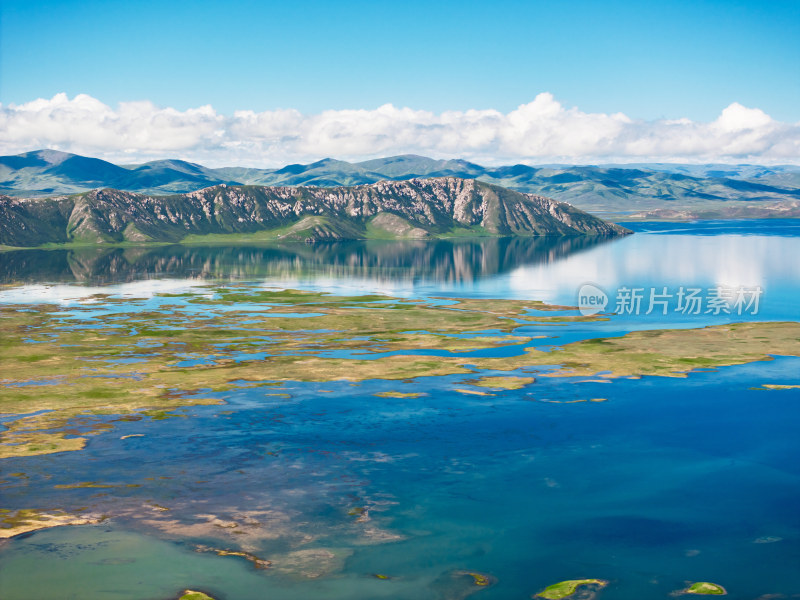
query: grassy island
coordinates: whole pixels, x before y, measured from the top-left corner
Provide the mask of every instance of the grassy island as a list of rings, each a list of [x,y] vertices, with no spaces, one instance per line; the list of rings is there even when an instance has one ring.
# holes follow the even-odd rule
[[[708,582],[695,582],[683,591],[684,594],[705,595],[726,595],[727,593],[725,589],[720,585]]]
[[[577,580],[567,580],[549,586],[534,596],[534,598],[543,598],[547,600],[559,600],[569,598],[575,594],[582,586],[595,586],[600,589],[606,586],[608,582],[604,580],[596,579],[579,579]]]
[[[204,593],[199,591],[189,590],[184,590],[178,600],[216,600],[208,595]]]

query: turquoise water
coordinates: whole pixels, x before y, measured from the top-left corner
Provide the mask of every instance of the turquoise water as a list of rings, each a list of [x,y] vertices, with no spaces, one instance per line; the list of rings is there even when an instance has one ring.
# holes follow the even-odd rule
[[[547,378],[542,368],[519,371],[538,380],[522,390],[492,390],[493,396],[463,395],[464,376],[421,378],[409,382],[289,383],[271,388],[241,388],[225,394],[226,405],[184,408],[180,418],[114,422],[114,433],[92,436],[85,451],[3,460],[3,473],[25,472],[26,478],[4,476],[1,492],[4,506],[76,509],[85,505],[114,517],[98,525],[57,528],[21,536],[0,546],[0,599],[167,599],[184,588],[203,589],[222,599],[305,598],[462,598],[475,591],[482,598],[525,598],[557,580],[598,577],[611,582],[599,597],[613,599],[666,598],[692,580],[724,584],[731,598],[800,594],[800,390],[768,391],[753,389],[767,383],[800,384],[800,358],[777,357],[770,361],[693,373],[687,378],[618,379],[603,383],[584,378]],[[641,225],[638,235],[588,247],[544,246],[541,255],[496,242],[396,249],[411,262],[388,269],[365,246],[325,250],[279,276],[266,258],[241,278],[257,287],[282,286],[345,291],[383,291],[409,296],[541,297],[552,302],[573,303],[578,286],[590,280],[606,290],[621,285],[761,285],[764,289],[762,314],[741,319],[798,320],[800,236],[792,221],[748,224]],[[184,289],[199,282],[184,271],[148,271],[120,280],[102,271],[78,282],[51,266],[58,257],[45,256],[49,271],[10,277],[17,283],[0,291],[2,301],[59,301],[69,317],[69,305],[97,289],[135,295],[143,308],[162,302],[146,289]],[[710,315],[654,317],[627,315],[601,322],[559,325],[549,344],[655,327],[697,327],[736,318]],[[239,536],[247,550],[274,561],[271,569],[259,572],[243,559],[193,551],[197,543],[234,549],[234,537],[219,526],[249,519],[260,524]],[[215,277],[238,272],[232,249],[220,249],[217,262],[211,249],[203,260],[218,265]],[[496,585],[478,590],[454,572],[485,572],[498,579]],[[57,489],[79,480],[132,487]],[[415,398],[384,398],[373,394],[394,389],[423,394]],[[150,264],[181,263],[161,248]],[[115,309],[99,300],[95,318],[106,319]],[[349,511],[367,507],[369,520],[358,521]],[[239,250],[240,259],[267,251]],[[504,260],[475,260],[477,256],[505,256]],[[604,402],[572,402],[604,397]]]

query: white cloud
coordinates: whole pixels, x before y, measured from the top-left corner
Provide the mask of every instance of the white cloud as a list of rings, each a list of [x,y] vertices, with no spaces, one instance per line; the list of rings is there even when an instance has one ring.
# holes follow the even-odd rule
[[[489,164],[516,162],[616,162],[646,161],[800,163],[800,123],[779,123],[759,109],[734,103],[724,109],[716,120],[706,123],[687,119],[643,121],[621,114],[588,113],[564,106],[548,93],[539,94],[533,101],[505,114],[495,110],[446,111],[440,114],[386,104],[373,110],[332,110],[309,116],[292,109],[260,112],[245,110],[222,116],[208,105],[183,111],[159,107],[147,101],[120,103],[115,109],[84,93],[71,99],[62,93],[49,99],[38,99],[21,105],[0,105],[0,154],[12,154],[46,147],[119,161],[130,162],[170,157],[196,161],[209,165],[275,166],[327,157],[355,159],[410,153],[446,158],[465,158]]]

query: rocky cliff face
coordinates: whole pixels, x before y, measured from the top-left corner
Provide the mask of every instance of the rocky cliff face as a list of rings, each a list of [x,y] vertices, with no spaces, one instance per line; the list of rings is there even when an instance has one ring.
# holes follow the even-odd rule
[[[242,234],[281,229],[280,238],[311,241],[353,239],[369,237],[417,237],[446,235],[471,230],[476,234],[529,236],[538,235],[619,235],[628,231],[553,199],[520,193],[474,180],[447,177],[401,181],[383,181],[369,185],[330,188],[235,186],[219,185],[185,194],[166,196],[152,196],[109,189],[97,190],[74,196],[42,199],[18,199],[0,196],[0,244],[11,246],[35,246],[47,243],[83,242],[88,243],[143,242],[151,241],[178,242],[188,235],[222,234]]]

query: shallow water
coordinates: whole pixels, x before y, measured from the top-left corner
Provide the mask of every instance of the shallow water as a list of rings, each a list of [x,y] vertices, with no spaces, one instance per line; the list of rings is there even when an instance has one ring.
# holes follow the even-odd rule
[[[800,438],[800,389],[773,391],[753,389],[767,383],[799,384],[800,358],[778,357],[774,360],[693,373],[685,378],[649,377],[608,381],[542,376],[547,369],[526,369],[517,374],[538,379],[520,390],[487,390],[488,396],[461,393],[471,376],[424,377],[411,381],[288,383],[272,387],[238,388],[224,394],[225,405],[184,408],[175,418],[128,421],[112,416],[114,432],[92,436],[85,450],[3,460],[3,481],[4,506],[75,510],[86,505],[114,516],[100,525],[55,528],[21,536],[0,546],[0,597],[7,599],[166,599],[185,588],[204,589],[219,598],[462,598],[475,591],[479,598],[524,598],[559,580],[589,577],[610,580],[600,598],[664,598],[694,580],[724,584],[733,599],[800,593]],[[793,222],[699,226],[640,224],[638,235],[589,247],[543,246],[545,254],[518,253],[496,240],[395,251],[421,257],[404,271],[401,261],[384,270],[364,246],[326,251],[278,277],[268,260],[248,271],[231,256],[250,257],[263,251],[224,249],[201,251],[219,270],[206,275],[241,277],[255,286],[301,287],[341,292],[380,291],[408,297],[431,296],[532,297],[572,305],[579,286],[589,280],[608,290],[621,285],[657,286],[726,284],[764,287],[763,312],[740,320],[798,320],[800,238]],[[150,310],[188,302],[149,293],[151,282],[113,283],[114,274],[102,273],[79,282],[52,277],[54,257],[45,257],[49,272],[24,277],[0,292],[2,302],[59,301],[69,317],[71,304],[96,291],[142,298],[125,306]],[[695,327],[738,319],[728,315],[654,316],[626,315],[603,321],[520,328],[535,332],[558,329],[550,344],[656,327]],[[222,528],[245,513],[265,525],[256,536],[240,534],[250,551],[274,561],[271,569],[259,572],[243,559],[193,551],[196,544],[235,548],[237,537]],[[184,290],[203,282],[163,270],[138,274],[155,277],[157,289]],[[480,590],[451,573],[467,570],[492,574],[497,584]],[[330,550],[335,559],[301,562],[298,549]],[[120,308],[99,298],[92,316],[102,321]],[[375,396],[394,389],[423,395],[403,398]],[[159,264],[181,262],[158,248]],[[477,255],[508,257],[495,263],[471,260]],[[211,515],[224,525],[191,527],[210,520],[197,515]],[[350,513],[354,507],[367,507],[369,521]],[[57,487],[93,481],[110,487]],[[330,571],[309,579],[323,564]],[[381,245],[381,257],[393,255]]]

